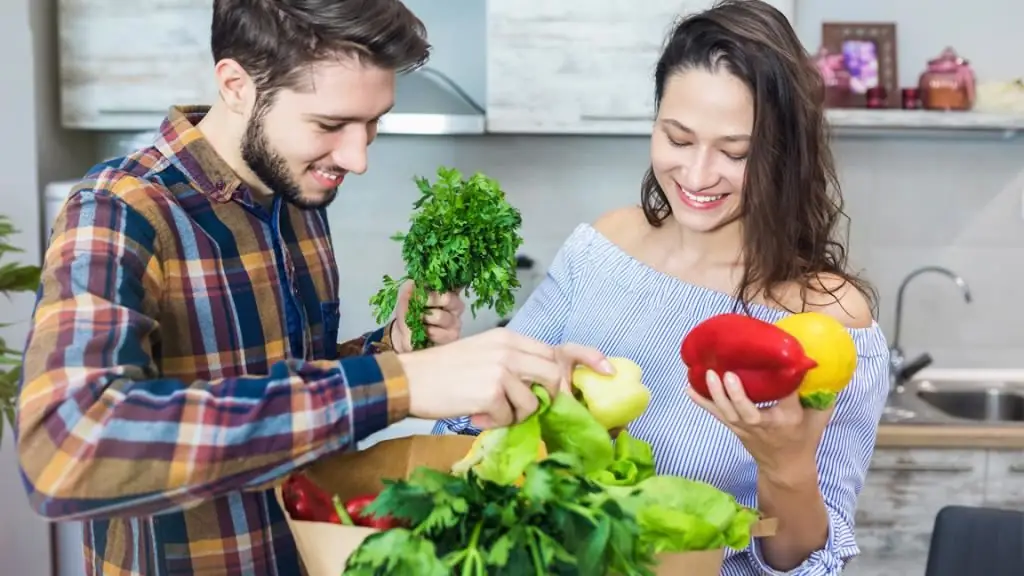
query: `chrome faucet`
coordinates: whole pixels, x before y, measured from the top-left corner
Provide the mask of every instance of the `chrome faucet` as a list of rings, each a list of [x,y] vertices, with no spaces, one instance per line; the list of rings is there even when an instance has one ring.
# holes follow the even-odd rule
[[[902,391],[902,384],[910,379],[915,374],[931,364],[933,360],[929,353],[924,353],[907,362],[899,343],[900,338],[903,312],[903,299],[905,290],[910,281],[920,275],[931,272],[943,275],[951,279],[960,289],[963,295],[965,302],[970,303],[972,299],[970,288],[964,279],[949,269],[938,266],[924,266],[909,273],[902,281],[897,292],[894,335],[889,352],[890,374],[890,394]]]

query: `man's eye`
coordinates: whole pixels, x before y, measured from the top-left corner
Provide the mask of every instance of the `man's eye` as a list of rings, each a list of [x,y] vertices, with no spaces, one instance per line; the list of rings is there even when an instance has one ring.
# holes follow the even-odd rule
[[[326,132],[333,132],[341,129],[345,125],[341,124],[337,124],[331,125],[321,123],[317,123],[318,128]]]

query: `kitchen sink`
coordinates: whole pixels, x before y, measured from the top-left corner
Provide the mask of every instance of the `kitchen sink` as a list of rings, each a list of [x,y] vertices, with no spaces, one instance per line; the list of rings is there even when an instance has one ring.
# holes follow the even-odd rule
[[[913,380],[904,384],[898,391],[891,395],[882,419],[883,423],[942,425],[1024,426],[1024,382],[941,380]]]
[[[928,391],[918,391],[918,398],[942,412],[953,417],[988,422],[1024,422],[1024,396],[995,389],[988,390]]]

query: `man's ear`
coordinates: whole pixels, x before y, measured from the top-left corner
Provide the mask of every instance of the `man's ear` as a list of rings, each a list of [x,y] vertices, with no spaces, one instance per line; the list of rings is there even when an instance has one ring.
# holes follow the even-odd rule
[[[252,106],[255,96],[255,85],[250,76],[237,61],[230,59],[223,59],[215,64],[215,75],[219,94],[229,110],[237,114],[244,115]]]

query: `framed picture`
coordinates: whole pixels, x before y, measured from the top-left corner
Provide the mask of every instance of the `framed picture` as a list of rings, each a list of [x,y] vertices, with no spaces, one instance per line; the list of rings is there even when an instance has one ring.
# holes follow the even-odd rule
[[[900,108],[900,97],[897,63],[896,24],[887,22],[873,23],[847,22],[825,22],[822,26],[822,45],[830,54],[841,55],[844,66],[849,75],[850,89],[850,105],[856,107],[865,107],[865,94],[868,90],[879,86],[884,87],[886,94],[885,102],[886,108]]]

